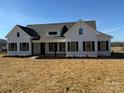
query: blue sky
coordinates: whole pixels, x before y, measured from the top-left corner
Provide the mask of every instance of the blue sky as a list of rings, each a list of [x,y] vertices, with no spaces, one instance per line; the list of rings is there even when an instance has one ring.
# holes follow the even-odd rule
[[[112,41],[124,41],[124,0],[0,0],[0,38],[4,38],[7,33],[17,24],[24,25],[24,26],[28,24],[35,24],[56,22],[77,21],[80,19],[87,20],[96,20],[97,22],[97,30],[100,31],[104,32],[113,36],[114,38],[113,37]]]

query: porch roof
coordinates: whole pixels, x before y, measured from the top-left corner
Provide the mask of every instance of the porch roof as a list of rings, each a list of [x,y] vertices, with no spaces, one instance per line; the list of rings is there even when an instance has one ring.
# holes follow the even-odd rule
[[[45,38],[40,38],[40,40],[32,40],[33,44],[34,43],[47,42],[66,42],[66,41],[65,37],[47,37]]]

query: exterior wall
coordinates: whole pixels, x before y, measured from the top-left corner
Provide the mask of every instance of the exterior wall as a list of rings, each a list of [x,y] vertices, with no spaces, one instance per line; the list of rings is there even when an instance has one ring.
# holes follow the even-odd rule
[[[79,51],[75,52],[69,52],[66,48],[66,56],[69,57],[67,56],[72,57],[86,57],[84,56],[96,57],[97,55],[97,35],[94,29],[93,29],[87,25],[83,22],[81,22],[83,21],[79,22],[76,24],[65,34],[66,38],[66,42],[75,42],[73,41],[78,42],[79,46]],[[95,41],[95,51],[91,52],[87,52],[83,51],[83,41]],[[83,34],[81,35],[79,35],[79,28],[83,28]]]
[[[50,54],[54,54],[54,52],[50,52],[49,49],[49,43],[45,43],[45,53],[49,55]],[[57,43],[58,47],[57,50],[59,50],[55,53],[58,54],[65,54],[65,52],[60,52],[59,49],[59,43]]]
[[[49,49],[49,42],[57,42],[58,46],[58,52],[57,50],[56,54],[64,54],[66,53],[66,57],[85,57],[89,56],[89,57],[106,56],[110,56],[111,54],[111,38],[109,36],[102,34],[97,34],[97,32],[92,28],[88,25],[82,21],[80,21],[76,23],[69,31],[65,33],[65,37],[64,38],[56,37],[56,38],[48,35],[49,32],[53,30],[54,32],[54,29],[52,28],[49,28],[49,30],[45,31],[46,30],[42,31],[39,30],[39,34],[41,35],[41,39],[39,40],[35,40],[31,41],[31,40],[30,36],[17,26],[15,26],[12,30],[7,36],[7,42],[10,43],[17,43],[17,51],[7,51],[8,55],[12,55],[16,56],[17,55],[19,56],[32,55],[32,44],[31,42],[33,42],[33,54],[36,55],[40,55],[40,42],[45,43],[45,54],[54,54],[54,52],[50,52]],[[94,41],[95,43],[95,51],[91,52],[93,51],[87,52],[83,51],[83,41]],[[97,45],[98,47],[98,41],[109,41],[109,51],[98,51]],[[79,51],[73,52],[69,52],[68,49],[68,42],[78,42]],[[24,43],[22,42],[28,42],[29,44],[29,51],[20,51],[20,43]],[[66,52],[61,52],[59,50],[59,42],[65,42],[66,44]],[[79,35],[79,28],[83,28],[83,34],[81,35]],[[61,30],[57,29],[60,31],[57,31],[57,32],[60,37]],[[17,32],[21,33],[20,34],[20,37],[17,37]],[[8,45],[7,43],[7,47],[8,49]]]
[[[40,47],[40,43],[33,43],[33,54],[36,55],[40,55],[40,49],[41,51]],[[49,43],[45,43],[45,54],[48,55],[52,55],[53,54],[54,56],[54,52],[50,52],[49,49]],[[57,50],[56,54],[65,54],[65,52],[60,52],[59,49],[59,43],[57,43],[58,45],[58,49],[57,47],[58,51]]]
[[[101,34],[99,35],[98,36],[98,41],[108,41],[109,46],[108,51],[98,51],[98,56],[110,56],[111,54],[111,38],[105,35]]]
[[[7,50],[7,53],[8,55],[19,56],[31,55],[32,54],[31,50],[32,50],[31,44],[31,40],[29,35],[23,31],[17,26],[15,26],[13,30],[12,28],[12,30],[7,36],[7,48],[8,50],[8,43],[17,43],[17,51],[9,51]],[[23,42],[28,42],[29,44],[29,51],[20,51],[20,43],[22,43]],[[17,37],[17,32],[21,33],[20,34],[20,37]]]
[[[40,43],[33,43],[33,55],[40,55]]]

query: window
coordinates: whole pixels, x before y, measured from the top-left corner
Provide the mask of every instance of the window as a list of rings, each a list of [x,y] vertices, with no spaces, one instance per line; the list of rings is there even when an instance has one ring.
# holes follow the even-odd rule
[[[57,43],[49,43],[49,50],[50,52],[54,52],[57,51]]]
[[[20,51],[29,51],[29,43],[20,43]]]
[[[83,51],[95,51],[95,45],[94,41],[87,41],[83,42]]]
[[[83,29],[81,27],[79,30],[79,35],[82,35],[83,33]]]
[[[68,51],[78,51],[78,42],[68,42]]]
[[[59,50],[61,51],[65,51],[65,43],[59,43]]]
[[[49,32],[49,35],[57,35],[57,32]]]
[[[108,41],[98,41],[98,51],[108,51],[108,46],[109,48],[108,44]]]
[[[17,37],[20,37],[20,33],[18,31],[17,33]]]
[[[17,51],[17,43],[9,43],[9,51]]]

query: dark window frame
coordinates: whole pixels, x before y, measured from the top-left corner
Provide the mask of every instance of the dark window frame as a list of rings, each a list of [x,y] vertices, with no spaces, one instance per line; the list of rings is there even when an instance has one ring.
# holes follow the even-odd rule
[[[58,51],[58,44],[56,43],[49,43],[49,52],[53,52]]]
[[[27,42],[24,42],[20,43],[20,51],[29,51],[29,43]]]
[[[10,51],[17,51],[17,43],[10,43],[8,44],[9,50]]]
[[[109,41],[98,41],[98,51],[109,51]]]
[[[20,37],[20,33],[18,31],[17,33],[17,37]]]
[[[83,28],[79,28],[79,35],[82,35],[83,33]]]
[[[83,41],[83,51],[86,52],[94,52],[95,50],[95,41]],[[90,49],[87,48],[88,46],[89,48]],[[89,47],[88,45],[89,42]]]
[[[66,43],[65,42],[61,42],[60,44],[59,42],[59,51],[61,52],[65,52],[66,50]]]
[[[68,42],[68,51],[72,52],[79,51],[79,47],[78,42]]]
[[[57,35],[57,32],[50,32],[47,34],[52,35]]]

